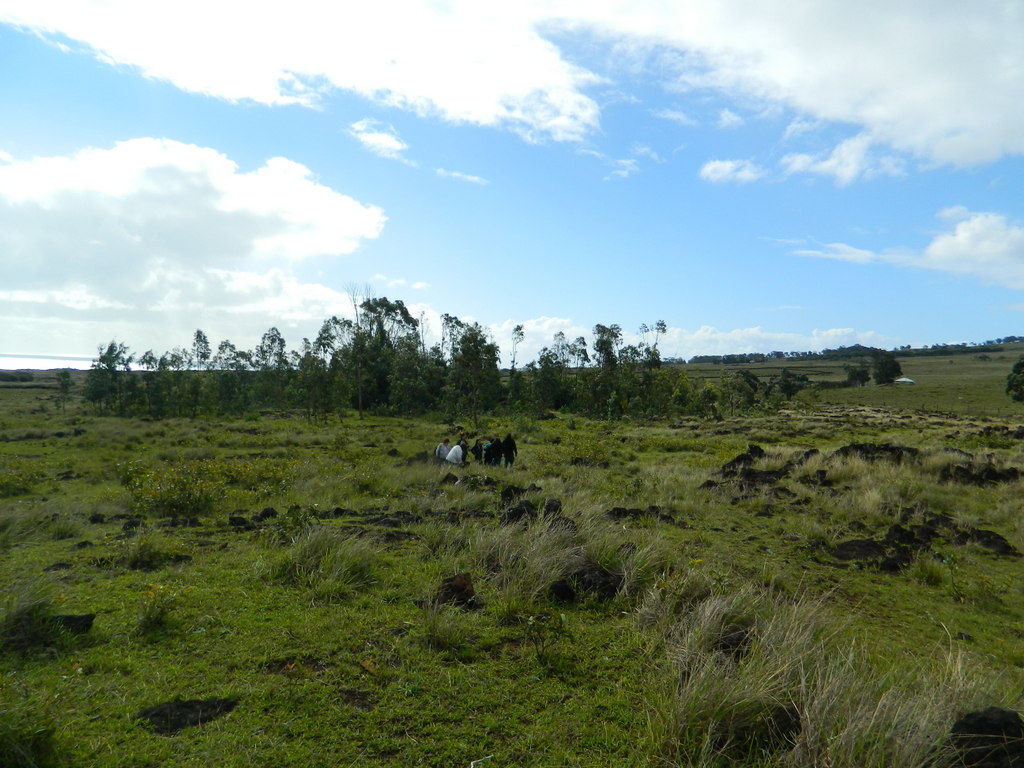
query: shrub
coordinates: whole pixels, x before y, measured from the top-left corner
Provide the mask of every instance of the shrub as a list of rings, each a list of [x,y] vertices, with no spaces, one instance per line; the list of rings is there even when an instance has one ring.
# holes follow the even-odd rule
[[[7,498],[26,494],[30,492],[33,488],[43,477],[42,473],[34,468],[28,461],[9,456],[0,455],[0,498]]]
[[[137,633],[141,635],[147,635],[167,628],[169,624],[168,620],[171,613],[177,606],[182,593],[159,584],[152,584],[145,592],[142,600],[136,626]]]
[[[317,599],[328,600],[346,596],[355,590],[370,584],[375,580],[380,554],[372,544],[364,539],[350,537],[323,527],[314,527],[306,530],[298,535],[286,553],[280,557],[271,570],[271,577],[279,582],[311,588]]]
[[[142,514],[173,516],[197,516],[211,513],[224,494],[224,486],[205,461],[182,464],[164,469],[148,469],[135,462],[127,462],[119,466],[121,481],[130,494],[132,509]]]

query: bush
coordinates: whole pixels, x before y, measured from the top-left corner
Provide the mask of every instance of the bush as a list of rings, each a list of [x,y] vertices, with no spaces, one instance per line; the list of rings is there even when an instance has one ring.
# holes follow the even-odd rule
[[[313,527],[300,533],[287,551],[271,569],[271,577],[279,582],[310,588],[317,599],[326,600],[345,597],[355,590],[370,584],[375,580],[380,553],[366,540],[347,536],[323,527]]]
[[[128,462],[119,466],[122,484],[129,490],[132,508],[138,513],[168,516],[198,516],[211,513],[224,494],[223,486],[205,460],[178,465],[162,470],[148,469],[135,462]]]

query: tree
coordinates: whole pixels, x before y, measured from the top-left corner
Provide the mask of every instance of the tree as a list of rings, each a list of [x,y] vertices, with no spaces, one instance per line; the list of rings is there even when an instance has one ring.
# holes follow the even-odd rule
[[[1007,377],[1006,386],[1006,392],[1015,402],[1024,402],[1024,357],[1021,357],[1014,365],[1010,373]]]
[[[62,411],[66,410],[66,405],[70,398],[70,395],[73,384],[71,374],[69,370],[65,369],[57,372],[56,377],[58,385],[57,406]]]
[[[475,423],[482,412],[495,406],[499,401],[501,389],[498,346],[489,339],[481,326],[475,322],[471,324],[460,324],[461,332],[452,342],[452,351],[447,382],[445,388],[449,403],[457,409],[466,411]]]
[[[98,349],[98,357],[93,362],[87,375],[83,395],[85,399],[93,403],[100,412],[124,413],[127,407],[129,388],[126,376],[134,359],[125,344],[112,340],[105,348],[101,345]]]
[[[899,363],[891,352],[880,350],[876,350],[872,356],[872,376],[876,384],[880,385],[892,383],[903,374]]]
[[[846,383],[849,386],[863,386],[869,381],[871,377],[869,369],[866,363],[862,362],[854,366],[846,365],[843,367],[847,374]]]

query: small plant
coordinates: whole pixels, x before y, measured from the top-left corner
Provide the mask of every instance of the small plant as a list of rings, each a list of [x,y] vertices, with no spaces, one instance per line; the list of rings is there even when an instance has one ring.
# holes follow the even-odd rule
[[[432,650],[444,651],[463,661],[470,661],[475,654],[474,644],[475,638],[466,623],[466,616],[464,612],[432,600],[426,600],[423,609],[423,643]]]
[[[146,635],[168,628],[168,619],[171,613],[177,606],[181,596],[187,589],[180,592],[159,584],[153,584],[144,592],[136,627],[137,634]]]
[[[568,627],[568,620],[566,614],[543,613],[530,615],[523,624],[526,641],[532,646],[537,662],[546,668],[552,668],[561,659],[556,647],[560,641],[571,637]]]
[[[131,569],[149,571],[157,569],[172,561],[178,559],[174,553],[164,549],[159,539],[150,532],[144,531],[130,541],[119,562],[124,566]]]

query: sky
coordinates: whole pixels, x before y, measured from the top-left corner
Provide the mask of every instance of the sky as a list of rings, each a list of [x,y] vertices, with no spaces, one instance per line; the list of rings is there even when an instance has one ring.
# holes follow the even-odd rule
[[[371,3],[292,0],[288,3],[179,0],[0,0],[0,354],[37,368],[56,358],[88,361],[112,339],[138,354],[190,346],[195,330],[250,350],[274,326],[294,350],[330,316],[351,317],[353,295],[401,299],[436,338],[443,312],[486,327],[508,362],[513,326],[523,324],[520,365],[560,333],[590,339],[594,324],[620,325],[626,342],[642,340],[641,327],[663,319],[669,330],[658,342],[663,357],[818,349],[856,344],[884,347],[979,341],[1021,334],[1024,280],[1024,4],[1017,0],[516,0],[375,0]]]

